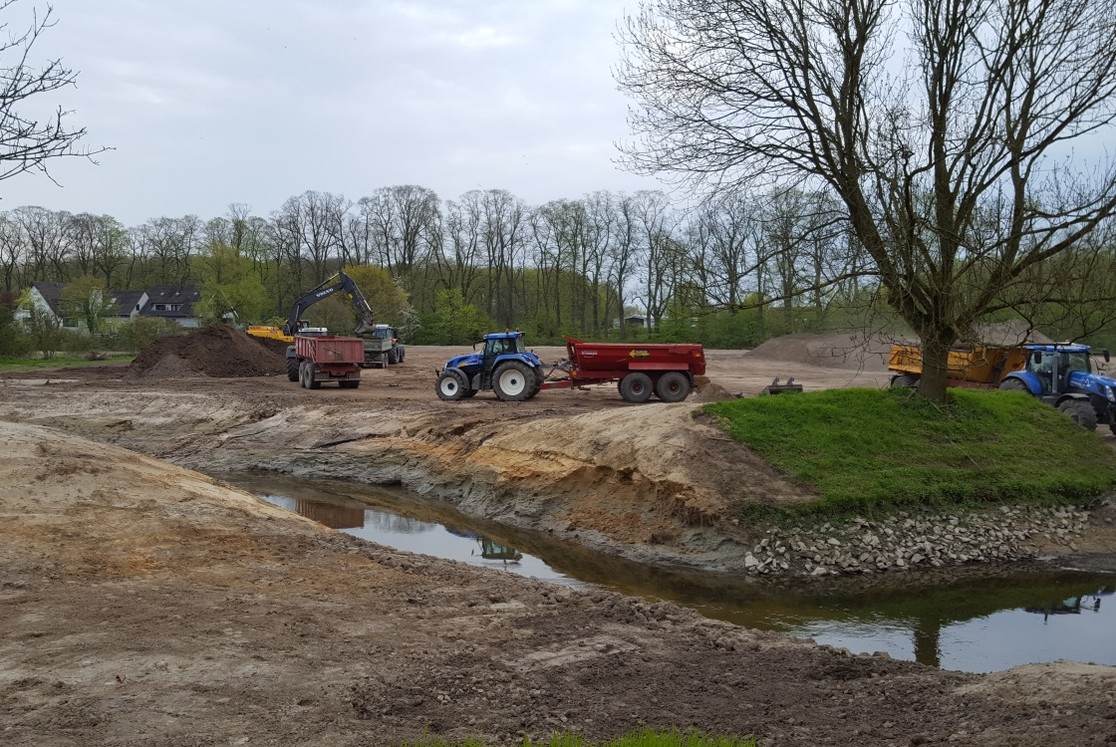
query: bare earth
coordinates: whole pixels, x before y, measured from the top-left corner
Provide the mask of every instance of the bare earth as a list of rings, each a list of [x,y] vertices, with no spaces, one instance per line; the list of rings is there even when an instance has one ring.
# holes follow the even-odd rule
[[[809,496],[703,420],[699,403],[735,393],[754,394],[778,375],[813,388],[884,385],[888,376],[876,361],[858,367],[845,359],[830,365],[710,350],[709,383],[685,404],[627,406],[612,387],[545,392],[529,403],[499,403],[490,394],[450,405],[433,396],[434,367],[459,348],[411,348],[403,365],[367,370],[359,390],[302,390],[282,376],[210,378],[193,369],[190,356],[155,360],[147,371],[110,368],[3,376],[0,387],[0,745],[397,744],[426,735],[512,744],[566,730],[597,741],[645,726],[756,735],[762,745],[1097,744],[1116,742],[1116,668],[1075,664],[1024,667],[988,677],[944,672],[879,656],[859,656],[705,619],[671,604],[649,604],[610,593],[569,590],[493,571],[392,551],[331,531],[189,469],[250,468],[366,482],[395,482],[489,518],[540,529],[638,560],[736,568],[750,532],[726,519],[740,500],[797,501]],[[1101,554],[1116,551],[1111,532],[1099,527],[1086,546]],[[545,361],[562,356],[559,348],[538,348]]]

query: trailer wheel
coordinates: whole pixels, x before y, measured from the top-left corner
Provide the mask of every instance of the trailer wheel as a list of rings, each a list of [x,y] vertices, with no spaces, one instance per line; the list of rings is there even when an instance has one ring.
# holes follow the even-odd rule
[[[299,387],[308,388],[307,371],[308,361],[303,361],[299,363],[298,374]]]
[[[647,402],[651,395],[653,390],[651,379],[648,375],[640,372],[630,373],[622,379],[619,386],[621,395],[626,401],[634,403],[642,403]]]
[[[902,374],[891,377],[890,387],[895,388],[907,388],[909,389],[917,387],[919,380],[917,376],[906,374]]]
[[[286,363],[287,373],[289,381],[294,382],[299,381],[299,364],[296,358],[286,358]]]
[[[663,374],[655,384],[655,393],[661,401],[670,403],[684,401],[691,392],[691,385],[689,380],[683,373],[672,371]]]
[[[387,353],[387,360],[388,364],[394,365],[400,362],[398,357],[397,350],[394,348]]]
[[[451,369],[440,373],[437,379],[435,388],[438,396],[442,401],[456,401],[468,396],[472,396],[466,394],[467,388],[464,375],[455,369]]]
[[[1091,431],[1095,430],[1097,423],[1097,415],[1092,405],[1086,401],[1071,399],[1064,401],[1058,405],[1058,410],[1064,413],[1068,416],[1076,423],[1087,430]]]
[[[493,389],[499,399],[503,401],[521,401],[529,398],[536,381],[535,374],[531,368],[518,361],[510,361],[497,368],[493,375]]]
[[[315,380],[314,365],[312,361],[307,360],[302,362],[300,369],[301,382],[304,387],[310,389],[319,389],[321,385],[320,381]]]

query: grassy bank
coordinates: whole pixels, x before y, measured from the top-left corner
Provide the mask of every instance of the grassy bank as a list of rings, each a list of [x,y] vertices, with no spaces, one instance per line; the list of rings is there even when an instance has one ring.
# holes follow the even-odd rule
[[[49,358],[0,358],[0,373],[7,371],[25,371],[43,369],[83,367],[102,365],[109,363],[126,363],[134,359],[134,354],[112,354],[101,360],[88,360],[84,356],[72,355],[60,355]]]
[[[952,389],[949,405],[934,405],[910,390],[845,389],[795,395],[742,399],[708,405],[706,410],[720,416],[735,439],[748,445],[789,477],[813,487],[821,499],[795,512],[833,514],[864,511],[886,504],[911,507],[1004,502],[1077,503],[1116,488],[1116,453],[1096,434],[1084,431],[1061,413],[1021,393]]]

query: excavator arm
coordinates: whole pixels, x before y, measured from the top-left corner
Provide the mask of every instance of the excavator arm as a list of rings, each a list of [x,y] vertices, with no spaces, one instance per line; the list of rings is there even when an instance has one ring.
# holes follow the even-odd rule
[[[373,324],[373,312],[363,294],[350,276],[342,271],[300,297],[293,304],[285,326],[285,331],[289,336],[297,334],[302,314],[312,305],[339,292],[345,292],[361,321],[354,333],[370,332]]]

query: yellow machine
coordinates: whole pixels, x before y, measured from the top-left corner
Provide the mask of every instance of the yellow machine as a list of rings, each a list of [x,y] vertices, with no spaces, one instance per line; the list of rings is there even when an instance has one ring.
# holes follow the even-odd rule
[[[977,345],[950,349],[947,361],[947,380],[951,386],[984,387],[996,387],[1007,373],[1023,369],[1026,363],[1027,350],[1021,346],[985,346]],[[922,374],[922,349],[916,345],[893,344],[889,357],[889,369],[894,375],[891,382],[892,386],[915,386]]]
[[[289,344],[293,344],[293,337],[284,333],[280,328],[272,325],[249,325],[246,330],[247,334],[258,338],[278,340]]]

